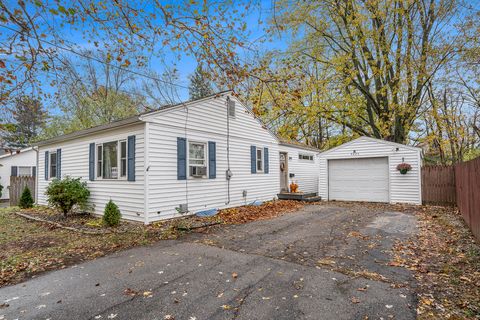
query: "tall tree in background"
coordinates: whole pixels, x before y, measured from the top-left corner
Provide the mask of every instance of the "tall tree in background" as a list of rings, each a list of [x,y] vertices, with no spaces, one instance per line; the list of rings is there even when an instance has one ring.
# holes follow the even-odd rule
[[[194,72],[190,77],[189,94],[190,100],[199,99],[210,95],[214,93],[213,87],[211,82],[208,76],[202,66],[202,64],[198,64]]]
[[[144,97],[135,91],[132,85],[136,80],[135,76],[125,71],[112,62],[108,54],[95,54],[97,61],[103,61],[103,63],[96,63],[89,60],[81,62],[65,59],[63,69],[63,76],[59,84],[59,90],[57,94],[57,104],[62,113],[50,119],[50,124],[42,136],[43,139],[111,122],[129,117],[149,109]]]
[[[407,142],[408,135],[424,100],[427,83],[454,52],[454,45],[448,45],[447,33],[442,29],[455,12],[456,1],[430,0],[426,1],[382,0],[360,1],[351,0],[329,1],[277,1],[277,16],[272,22],[272,32],[279,30],[292,30],[294,37],[294,43],[285,54],[297,52],[302,60],[297,59],[291,66],[302,69],[306,65],[319,65],[324,71],[324,75],[329,81],[329,86],[319,86],[317,91],[322,100],[334,96],[333,100],[322,110],[318,110],[337,123],[348,128],[355,134],[366,135],[402,143]],[[274,102],[278,92],[265,87],[261,92],[272,96],[269,100]],[[275,66],[284,64],[284,54],[276,62]],[[305,103],[302,95],[295,99],[297,104]],[[268,85],[275,83],[276,78],[265,81]],[[292,96],[291,91],[285,94]]]
[[[27,96],[21,96],[15,100],[14,106],[9,109],[12,122],[3,124],[2,129],[2,133],[3,139],[8,147],[15,148],[21,148],[26,146],[30,143],[33,142],[45,125],[47,114],[39,99],[34,98]]]

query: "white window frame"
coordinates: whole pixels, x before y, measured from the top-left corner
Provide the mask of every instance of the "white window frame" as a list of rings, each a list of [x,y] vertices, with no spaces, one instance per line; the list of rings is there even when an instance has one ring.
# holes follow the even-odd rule
[[[264,171],[264,149],[259,147],[256,147],[255,162],[256,160],[256,169],[257,173],[263,173]],[[259,158],[259,150],[261,155]],[[260,167],[259,169],[259,165],[260,163]]]
[[[115,139],[111,140],[107,139],[105,141],[99,142],[95,144],[95,179],[97,180],[116,181],[120,181],[127,180],[128,172],[128,144],[126,138],[122,138],[120,139]],[[105,161],[103,154],[104,148],[104,144],[111,143],[116,141],[117,145],[117,166],[118,170],[117,174],[117,178],[104,178],[104,170],[103,166]],[[122,170],[121,165],[122,167],[121,146],[122,142],[125,142],[125,174],[126,175],[122,176]],[[101,160],[99,160],[99,147],[101,147],[101,151],[102,155]],[[101,174],[99,177],[99,161],[101,161]]]
[[[189,179],[204,179],[208,178],[209,174],[208,169],[209,171],[208,164],[208,143],[205,141],[191,140],[187,140],[187,175]],[[193,177],[190,173],[190,166],[193,166],[202,167],[202,165],[194,164],[190,165],[190,144],[200,144],[204,146],[204,165],[206,169],[206,174],[201,177],[201,178],[197,177]]]
[[[49,180],[52,180],[58,178],[56,176],[58,165],[58,161],[57,152],[55,151],[50,151],[48,157],[48,170],[49,170],[48,174]],[[55,165],[55,170],[52,170],[52,163],[51,158],[52,160],[52,155],[55,155],[56,162]],[[52,176],[52,172],[55,172],[55,176]]]
[[[305,161],[312,162],[314,161],[314,156],[313,154],[305,153],[299,153],[298,155],[298,159],[301,161]],[[305,157],[309,157],[307,159],[303,158]]]
[[[17,176],[25,176],[29,177],[33,176],[32,167],[33,166],[17,166]],[[28,175],[22,175],[20,171],[21,168],[28,168],[29,172]]]

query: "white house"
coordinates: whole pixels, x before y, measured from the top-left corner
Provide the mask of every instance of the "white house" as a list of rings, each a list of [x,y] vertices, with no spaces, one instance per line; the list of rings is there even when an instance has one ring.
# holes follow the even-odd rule
[[[47,140],[38,144],[39,151],[37,189],[37,203],[46,204],[45,190],[52,179],[66,176],[80,177],[86,181],[91,194],[90,200],[97,214],[102,214],[106,203],[111,199],[118,205],[124,218],[145,223],[200,211],[238,206],[254,202],[271,200],[293,180],[298,183],[301,191],[316,192],[318,180],[317,149],[282,143],[229,91],[198,100],[179,104],[119,121]],[[287,156],[287,169],[280,170],[280,155]],[[281,177],[289,177],[281,184]]]
[[[341,200],[415,203],[421,205],[421,149],[370,138],[362,137],[322,153],[317,149],[298,144],[281,141],[258,120],[231,92],[227,91],[194,101],[182,103],[115,122],[47,140],[38,144],[37,203],[46,204],[45,190],[52,179],[68,176],[81,178],[85,180],[91,193],[90,201],[96,214],[102,214],[106,203],[111,199],[118,205],[124,218],[145,223],[174,217],[187,213],[238,206],[260,201],[272,200],[281,192],[287,190],[292,181],[299,185],[299,191],[306,193],[317,193],[324,200]],[[408,163],[413,168],[405,175],[398,172],[397,167],[399,163]]]
[[[13,153],[7,153],[1,156],[0,157],[0,185],[4,186],[0,200],[8,200],[9,196],[10,176],[36,176],[36,158],[37,160],[36,152],[32,147],[26,148]]]
[[[368,201],[375,202],[406,203],[421,204],[421,175],[422,153],[421,148],[412,147],[401,144],[365,137],[364,136],[319,154],[319,175],[318,194],[324,200]],[[408,163],[412,169],[405,174],[401,174],[397,167],[401,163]]]

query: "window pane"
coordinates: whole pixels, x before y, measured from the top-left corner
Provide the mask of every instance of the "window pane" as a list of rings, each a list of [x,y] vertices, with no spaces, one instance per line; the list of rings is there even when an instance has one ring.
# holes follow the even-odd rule
[[[118,179],[118,142],[113,142],[103,143],[103,178],[108,179]]]
[[[52,165],[56,165],[56,160],[57,156],[56,158],[56,153],[52,153],[50,156],[50,161]]]
[[[18,167],[18,176],[31,176],[31,167]]]
[[[127,162],[126,159],[122,159],[121,162],[121,177],[125,177],[126,175],[127,166]]]
[[[205,144],[197,143],[189,143],[189,163],[190,165],[199,166],[205,166],[206,161],[205,160]]]
[[[121,141],[121,158],[126,158],[126,141]]]
[[[262,158],[262,150],[261,149],[257,149],[257,159],[261,160]]]
[[[103,170],[102,161],[103,158],[102,147],[103,146],[99,145],[97,147],[97,168],[96,166],[97,177],[101,177],[103,176],[102,174]]]
[[[56,166],[57,160],[56,162],[57,157],[56,153],[51,153],[50,156],[50,177],[52,178],[56,178],[56,170],[57,164]]]

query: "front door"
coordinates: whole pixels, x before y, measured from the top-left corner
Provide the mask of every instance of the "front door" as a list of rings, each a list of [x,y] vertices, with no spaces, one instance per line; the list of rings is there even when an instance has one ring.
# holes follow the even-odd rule
[[[288,192],[288,153],[284,152],[280,152],[280,180],[281,192]]]

